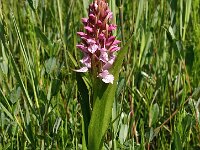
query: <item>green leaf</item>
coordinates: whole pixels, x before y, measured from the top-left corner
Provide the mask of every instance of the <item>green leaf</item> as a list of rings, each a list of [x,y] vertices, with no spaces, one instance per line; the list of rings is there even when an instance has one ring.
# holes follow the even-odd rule
[[[158,118],[159,114],[159,107],[157,103],[155,104],[154,105],[150,107],[149,120],[149,127],[150,127],[155,124]]]
[[[83,150],[87,150],[86,138],[85,133],[84,121],[83,117],[81,117],[82,127],[82,148]]]
[[[3,149],[6,150],[11,148],[9,148],[11,145],[11,143],[7,143],[4,147]]]
[[[5,33],[5,29],[4,22],[2,22],[4,23],[0,22],[0,37],[4,45],[5,42],[6,44],[5,35],[4,37]]]
[[[80,73],[77,73],[76,76],[78,84],[78,89],[80,98],[78,99],[81,101],[79,101],[81,105],[82,114],[83,114],[84,127],[84,131],[85,131],[83,136],[86,137],[85,140],[85,141],[87,145],[88,139],[87,140],[88,134],[88,128],[90,120],[90,112],[89,97],[89,91],[87,87],[85,80],[84,82],[84,77],[82,77]]]
[[[27,0],[29,4],[29,5],[32,9],[35,13],[35,8],[33,2],[33,0]]]
[[[12,111],[12,109],[8,101],[8,100],[1,89],[0,90],[0,100],[4,102],[6,102],[7,108],[8,106],[9,111]]]
[[[4,40],[6,39],[3,37],[1,37],[1,39],[3,43],[3,45],[5,49],[7,54],[9,54],[11,59],[11,63],[13,67],[15,76],[20,85],[23,92],[26,97],[27,101],[28,100],[29,105],[30,105],[32,110],[34,111],[32,112],[35,112],[33,106],[33,104],[29,96],[27,89],[26,90],[25,85],[21,77],[21,73],[20,73],[16,63],[14,59],[14,57],[10,50],[11,49],[8,49]],[[3,93],[1,90],[1,94]],[[8,102],[7,103],[8,105]]]
[[[48,45],[50,42],[46,35],[41,31],[39,27],[35,27],[35,31],[38,38],[46,45]]]
[[[59,117],[58,117],[55,122],[54,126],[53,127],[53,133],[56,134],[58,133],[58,130],[61,124],[62,119]]]
[[[174,139],[172,145],[172,149],[178,150],[182,150],[183,149],[180,136],[178,132],[175,131],[174,134]]]
[[[190,73],[192,73],[192,69],[195,57],[194,59],[194,46],[192,45],[190,45],[186,47],[187,51],[186,49],[185,62],[187,67],[187,71]]]
[[[187,131],[188,133],[191,128],[191,124],[192,125],[194,121],[191,115],[187,114],[183,119],[182,121],[182,125],[183,133],[186,134],[187,134]],[[183,138],[188,138],[186,137],[185,137]]]
[[[2,58],[0,60],[0,66],[2,71],[6,76],[8,73],[8,59],[6,55],[6,53],[4,47],[2,47]],[[0,32],[1,32],[1,31],[0,30]]]
[[[78,67],[78,64],[76,60],[73,56],[68,50],[67,53],[72,62],[75,67]]]
[[[126,124],[122,124],[120,130],[119,135],[119,139],[122,145],[124,143],[127,137],[128,133],[128,125]]]
[[[22,39],[21,34],[16,21],[13,11],[11,9],[11,15],[13,24],[15,28],[15,32],[17,33],[17,36],[19,40],[19,45],[20,43],[21,50],[23,57],[23,58],[25,61],[26,67],[29,72],[32,86],[34,94],[34,98],[36,103],[36,106],[38,109],[39,105],[37,94],[35,82],[34,75],[34,70],[32,65],[31,64],[31,58],[29,57],[27,49],[25,49],[25,46]],[[13,65],[15,65],[14,67],[16,66],[17,69],[17,66],[15,62],[15,61],[13,61]],[[18,73],[18,75],[21,79],[20,74],[20,73]],[[20,71],[15,69],[13,69],[17,71],[16,72]],[[10,51],[10,55],[12,55],[11,53]],[[14,60],[14,58],[12,59]],[[23,88],[22,89],[23,91]]]
[[[89,1],[87,0],[83,0],[83,4],[84,10],[83,8],[84,12],[84,15],[85,17],[88,16],[88,12],[87,12],[89,4]]]
[[[10,99],[10,100],[13,104],[19,100],[21,93],[21,89],[19,86],[16,90],[15,88],[12,92],[11,90]]]
[[[56,71],[58,64],[56,58],[50,58],[46,61],[45,62],[45,68],[47,73],[50,74],[51,74]]]
[[[117,98],[120,94],[122,90],[125,85],[125,78],[123,76],[121,79],[120,77],[118,84],[115,96]]]
[[[51,94],[53,96],[57,95],[57,94],[59,91],[61,87],[61,81],[58,79],[53,79],[52,85]]]
[[[122,66],[123,60],[128,51],[128,47],[131,43],[133,38],[133,34],[131,37],[125,45],[118,54],[118,56],[112,70],[111,71],[115,78],[113,85],[111,84],[106,84],[99,80],[98,80],[97,84],[97,88],[94,92],[94,105],[89,126],[88,135],[88,148],[92,150],[97,150],[102,149],[103,142],[104,136],[105,135],[109,125],[112,112],[113,101],[114,101],[117,84],[118,79],[120,70]]]
[[[168,30],[171,36],[172,40],[176,39],[174,32],[171,26],[170,25]]]
[[[12,120],[14,120],[13,116],[12,115],[6,108],[7,107],[3,107],[5,106],[1,103],[0,102],[0,107],[2,111],[4,111],[7,116]]]

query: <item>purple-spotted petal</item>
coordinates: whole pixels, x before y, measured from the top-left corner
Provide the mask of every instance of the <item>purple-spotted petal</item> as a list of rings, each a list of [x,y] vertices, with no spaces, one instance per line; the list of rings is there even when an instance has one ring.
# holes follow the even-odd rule
[[[97,10],[98,6],[95,2],[94,5],[95,10]]]
[[[100,56],[99,59],[100,60],[104,62],[105,64],[108,60],[108,56],[107,52],[102,51]]]
[[[79,44],[75,46],[81,50],[81,51],[86,52],[87,52],[87,50],[85,46],[81,44]]]
[[[100,51],[103,52],[107,52],[107,49],[105,48],[101,48]]]
[[[88,70],[88,68],[87,67],[83,67],[77,70],[75,70],[73,71],[80,72],[87,72]]]
[[[103,79],[101,80],[106,83],[110,83],[113,84],[114,78],[114,76],[107,71],[109,70],[104,70],[97,76]]]
[[[91,32],[93,32],[93,28],[92,28],[88,26],[84,27],[86,31]]]
[[[116,56],[114,54],[112,55],[111,55],[108,62],[103,66],[103,70],[107,70],[111,68],[115,60]]]
[[[91,39],[87,38],[89,39],[86,39],[87,43],[90,44],[95,44],[97,42],[95,40]]]
[[[85,25],[87,25],[88,18],[82,18],[82,23]]]
[[[108,42],[113,42],[114,41],[116,37],[115,36],[111,36],[108,38]]]
[[[91,39],[88,37],[81,37],[81,39],[87,42],[87,44],[91,45],[89,44],[95,44],[97,42],[95,40]]]
[[[107,18],[112,19],[113,14],[109,9],[108,11]]]
[[[93,21],[95,21],[96,18],[94,14],[89,14],[89,18]]]
[[[105,40],[105,36],[102,32],[100,35],[99,33],[99,39],[103,40],[104,38]]]
[[[116,30],[117,26],[112,24],[108,27],[108,31]]]
[[[92,53],[92,54],[95,53],[98,48],[98,45],[94,44],[92,44],[88,47],[88,51]]]
[[[82,58],[84,59],[82,59],[79,61],[87,67],[87,68],[91,68],[91,59],[86,53],[84,57]]]
[[[107,42],[106,40],[106,45],[107,47],[111,46],[111,45],[114,41],[115,40],[115,36],[110,36],[112,37],[108,38]]]
[[[113,52],[121,50],[120,49],[120,47],[113,45],[115,46],[111,46],[110,51]]]
[[[106,43],[106,47],[108,47],[113,46],[111,47],[116,46],[120,43],[122,42],[118,40],[113,41],[115,42],[111,41]]]
[[[112,44],[112,45],[116,45],[122,42],[118,40],[115,40]]]
[[[97,23],[98,26],[100,27],[102,25],[102,21],[98,20]]]
[[[81,37],[86,37],[88,35],[86,33],[82,32],[77,32],[77,36],[78,35]]]

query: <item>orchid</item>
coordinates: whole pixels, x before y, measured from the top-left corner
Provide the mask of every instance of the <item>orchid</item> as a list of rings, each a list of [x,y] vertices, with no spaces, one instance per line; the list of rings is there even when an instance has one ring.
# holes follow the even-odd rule
[[[116,58],[115,52],[120,50],[120,47],[117,45],[120,43],[112,33],[113,30],[116,30],[117,26],[113,24],[110,23],[112,18],[112,13],[109,8],[107,3],[106,0],[94,0],[92,4],[89,5],[89,7],[88,18],[82,18],[82,22],[84,25],[85,32],[77,32],[81,39],[81,43],[77,45],[77,49],[78,47],[82,52],[84,56],[83,57],[80,61],[83,65],[83,67],[75,71],[80,72],[85,72],[89,71],[94,75],[97,77],[101,78],[103,82],[113,84],[114,79],[113,75],[109,73],[109,70],[112,66]]]

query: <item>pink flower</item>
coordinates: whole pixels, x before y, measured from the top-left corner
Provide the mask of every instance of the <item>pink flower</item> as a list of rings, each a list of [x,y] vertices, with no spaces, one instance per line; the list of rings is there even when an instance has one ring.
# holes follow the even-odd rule
[[[121,48],[117,45],[121,42],[118,40],[116,40],[116,38],[112,33],[113,30],[116,30],[117,26],[113,24],[110,23],[112,18],[112,13],[109,8],[107,3],[106,0],[94,0],[92,4],[89,5],[89,11],[88,18],[82,18],[82,22],[84,25],[85,32],[77,32],[77,34],[81,37],[82,41],[81,43],[77,45],[77,49],[78,48],[83,52],[84,56],[80,61],[83,65],[83,67],[78,70],[75,71],[80,72],[86,72],[92,70],[97,70],[97,77],[101,78],[103,82],[108,83],[112,83],[113,85],[114,77],[114,76],[107,71],[111,68],[114,62],[116,57],[114,53],[120,49]]]
[[[107,71],[109,70],[104,70],[100,73],[99,73],[98,77],[102,78],[102,81],[106,83],[112,83],[113,85],[114,76]]]

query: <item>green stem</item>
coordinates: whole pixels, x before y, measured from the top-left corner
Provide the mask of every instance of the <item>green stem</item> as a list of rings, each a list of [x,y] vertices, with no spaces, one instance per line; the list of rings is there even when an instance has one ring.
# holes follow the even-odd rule
[[[124,33],[123,20],[123,5],[122,3],[119,7],[120,23],[121,29],[122,42],[123,46],[125,41]]]

